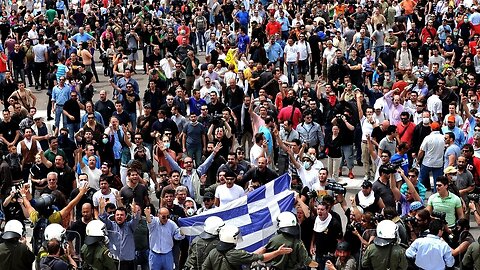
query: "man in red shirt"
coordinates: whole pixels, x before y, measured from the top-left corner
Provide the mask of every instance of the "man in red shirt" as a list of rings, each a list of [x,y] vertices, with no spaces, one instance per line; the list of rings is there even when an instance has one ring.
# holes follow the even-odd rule
[[[472,173],[474,181],[476,188],[480,187],[480,159],[474,156],[474,152],[473,145],[469,144],[465,144],[462,148],[462,154],[465,158],[466,159],[467,169]]]
[[[266,29],[266,33],[268,37],[269,37],[277,33],[280,33],[281,31],[281,24],[275,20],[273,16],[271,16],[268,23],[267,22]]]
[[[409,113],[404,111],[400,115],[400,120],[401,120],[397,125],[397,141],[400,142],[405,142],[407,145],[409,149],[411,147],[414,130],[416,125],[412,122],[410,120],[410,115]]]
[[[280,111],[278,115],[278,118],[279,122],[283,122],[287,120],[288,120],[292,121],[293,125],[293,127],[295,130],[300,121],[302,117],[302,114],[299,108],[292,105],[293,101],[292,98],[288,98],[283,100],[283,104],[284,106]]]

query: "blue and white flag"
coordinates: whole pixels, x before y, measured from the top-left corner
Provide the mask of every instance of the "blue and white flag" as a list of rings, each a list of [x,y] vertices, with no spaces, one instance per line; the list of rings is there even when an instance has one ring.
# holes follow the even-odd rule
[[[252,252],[259,248],[267,243],[268,239],[274,235],[277,229],[276,218],[281,212],[293,210],[295,198],[294,191],[290,190],[291,177],[287,174],[285,174],[258,188],[244,196],[229,203],[207,211],[197,216],[179,219],[179,225],[183,233],[188,236],[196,236],[202,232],[205,219],[211,216],[217,216],[223,219],[225,223],[239,227],[242,235],[243,241],[237,244],[237,249],[241,249]]]

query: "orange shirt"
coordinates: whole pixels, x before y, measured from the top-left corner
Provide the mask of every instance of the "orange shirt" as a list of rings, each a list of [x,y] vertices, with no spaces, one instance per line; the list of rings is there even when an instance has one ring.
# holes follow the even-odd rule
[[[413,14],[414,10],[414,8],[416,4],[414,1],[410,0],[403,0],[400,5],[405,11],[405,14],[408,15]]]

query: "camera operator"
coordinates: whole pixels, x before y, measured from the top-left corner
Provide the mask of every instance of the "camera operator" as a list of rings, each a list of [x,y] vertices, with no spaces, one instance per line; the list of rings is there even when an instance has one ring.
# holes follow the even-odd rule
[[[410,222],[407,224],[410,231],[409,236],[409,237],[412,242],[416,239],[419,238],[424,237],[428,234],[429,224],[431,222],[432,218],[429,211],[426,209],[422,209],[417,212],[415,216],[415,220],[414,222]]]
[[[459,263],[459,259],[460,259],[459,255],[464,254],[470,245],[475,241],[473,235],[469,232],[470,227],[469,220],[464,218],[458,219],[456,223],[449,236],[449,244],[452,249],[452,254],[456,260],[456,264]]]
[[[393,169],[390,164],[384,164],[380,166],[379,171],[380,176],[377,181],[373,182],[373,191],[380,196],[385,206],[395,207],[395,199],[392,191],[390,187],[390,183],[396,183],[395,177],[394,175],[396,171],[394,167]]]
[[[23,200],[22,196],[20,193],[20,188],[22,187],[16,186],[12,186],[10,194],[5,199],[3,202],[2,206],[4,211],[5,217],[5,221],[16,220],[20,221],[24,226],[24,221],[26,220],[25,216],[29,215],[28,214],[25,210],[26,209],[21,207]]]
[[[407,185],[407,189],[405,195],[401,193],[393,179],[391,181],[390,186],[393,193],[394,197],[397,202],[400,202],[402,211],[401,216],[407,215],[410,209],[410,204],[416,201],[423,203],[423,200],[421,199],[417,190],[409,179],[410,177],[414,178],[414,174],[409,172],[409,177],[407,178],[402,168],[398,168],[397,171],[400,175]]]
[[[472,200],[470,200],[469,205],[470,212],[473,213],[475,220],[478,226],[479,224],[480,226],[480,215],[478,211],[479,207],[479,202],[480,196],[477,196],[477,200],[476,201]],[[475,195],[477,195],[476,193]]]
[[[352,254],[357,260],[360,256],[360,252],[361,242],[358,238],[354,233],[355,227],[361,222],[363,214],[363,209],[355,204],[355,200],[354,196],[350,196],[351,207],[348,207],[346,201],[342,202],[341,205],[347,219],[347,223],[344,236],[344,240],[350,244],[350,249],[352,252]]]
[[[351,251],[350,246],[348,242],[343,241],[338,243],[337,246],[335,253],[336,260],[334,265],[333,261],[328,260],[326,263],[326,270],[355,270],[356,268],[356,262],[355,258],[351,255]]]
[[[418,237],[415,233],[414,227],[417,226],[417,221],[416,217],[417,213],[418,213],[425,208],[420,202],[416,201],[410,204],[410,208],[408,214],[402,217],[403,222],[405,225],[407,232],[407,237],[408,243],[414,242],[412,241]]]

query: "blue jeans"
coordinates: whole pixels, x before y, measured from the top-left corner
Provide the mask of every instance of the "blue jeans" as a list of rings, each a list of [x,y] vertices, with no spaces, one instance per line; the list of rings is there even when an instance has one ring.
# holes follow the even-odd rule
[[[80,123],[72,123],[68,124],[68,122],[66,126],[68,128],[69,136],[74,142],[75,140],[74,134],[80,129]]]
[[[340,164],[343,164],[343,160],[346,160],[347,166],[347,167],[349,170],[353,169],[354,165],[353,146],[354,145],[343,145],[342,147],[341,145],[342,157],[342,163]],[[342,167],[342,166],[343,165],[339,166]]]
[[[130,118],[130,120],[132,124],[132,130],[135,131],[136,129],[136,128],[137,112],[131,113],[132,112],[128,113]]]
[[[187,155],[191,157],[195,162],[195,167],[198,167],[201,163],[202,151],[202,147],[201,143],[197,145],[186,145],[187,149]]]
[[[200,50],[203,51],[206,46],[205,35],[205,30],[198,30],[198,28],[196,33],[197,37],[197,44]]]
[[[430,180],[429,175],[431,171],[434,179],[433,184],[433,193],[437,192],[436,191],[436,179],[443,174],[443,167],[436,168],[432,167],[429,167],[422,164],[420,167],[420,172],[419,176],[418,181],[422,183],[427,189],[431,188]]]
[[[63,105],[56,105],[55,112],[55,127],[56,129],[60,128],[60,118],[62,118],[62,127],[66,127],[67,126],[66,123],[67,119],[65,115],[63,115]]]
[[[294,83],[297,82],[298,70],[298,65],[294,62],[287,62],[287,70],[288,82],[290,86],[293,86]],[[293,75],[293,79],[292,81],[292,77]]]

